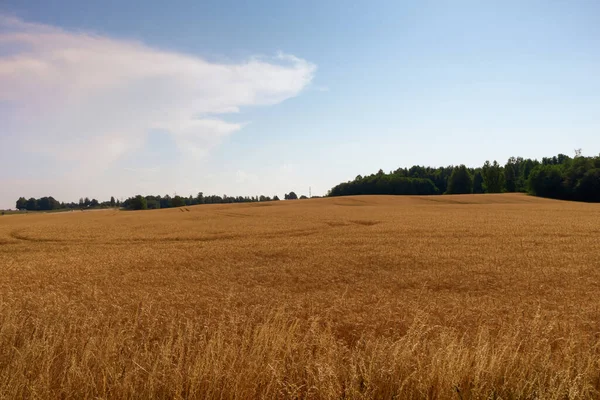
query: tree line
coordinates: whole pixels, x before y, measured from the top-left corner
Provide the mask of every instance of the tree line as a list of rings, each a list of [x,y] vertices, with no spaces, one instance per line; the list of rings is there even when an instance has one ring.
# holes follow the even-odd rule
[[[21,196],[16,202],[16,209],[30,211],[44,211],[78,209],[119,208],[134,210],[156,209],[208,204],[241,203],[273,201],[280,201],[277,195],[271,197],[263,195],[257,196],[233,196],[205,195],[201,191],[195,196],[184,197],[177,195],[173,196],[149,195],[145,196],[139,195],[127,198],[123,201],[111,197],[109,201],[100,202],[95,199],[91,199],[87,197],[80,199],[78,203],[74,202],[68,203],[60,202],[52,197],[33,198],[27,199]],[[303,195],[299,196],[292,191],[284,195],[285,200],[308,199]]]
[[[552,157],[544,157],[541,161],[519,157],[511,157],[503,166],[496,161],[486,161],[483,166],[476,168],[469,168],[464,165],[433,168],[421,166],[413,166],[409,168],[402,168],[386,173],[382,170],[367,176],[358,175],[354,180],[338,184],[328,192],[328,196],[338,196],[372,194],[417,195],[487,193],[524,192],[537,196],[559,199],[593,202],[600,202],[600,156],[584,158],[578,150],[573,158],[563,154]]]
[[[273,201],[281,200],[277,195],[271,197],[263,195],[257,196],[234,196],[204,195],[202,191],[195,196],[184,197],[177,195],[173,196],[149,195],[145,196],[139,195],[130,197],[123,201],[111,197],[109,201],[100,202],[96,199],[84,198],[80,198],[79,202],[64,203],[58,201],[52,197],[33,198],[27,199],[21,196],[16,202],[16,209],[24,211],[44,211],[78,209],[121,208],[135,210],[168,208],[206,204],[241,203]],[[294,191],[285,194],[285,200],[308,199],[302,194],[299,198]]]
[[[119,207],[122,203],[113,197],[111,197],[109,201],[100,202],[95,199],[91,199],[87,197],[79,199],[79,202],[69,202],[71,203],[60,202],[51,196],[36,199],[32,197],[28,199],[21,197],[16,201],[16,210],[39,211],[66,210],[71,209],[103,208]]]
[[[541,161],[519,157],[511,157],[503,166],[496,161],[486,161],[482,167],[470,168],[463,165],[432,168],[416,165],[409,168],[399,168],[386,174],[383,170],[367,176],[358,175],[354,180],[338,184],[328,192],[327,196],[340,196],[374,194],[419,195],[524,192],[537,196],[559,199],[592,202],[600,202],[600,156],[584,157],[578,150],[573,158],[563,154],[552,157],[544,157]],[[111,197],[109,201],[102,202],[86,197],[70,203],[59,202],[51,196],[37,199],[21,197],[16,201],[16,209],[31,211],[47,211],[63,209],[122,208],[135,210],[167,208],[205,204],[240,203],[272,201],[280,200],[278,196],[231,196],[205,195],[200,191],[196,196],[142,195],[133,196],[123,201]],[[299,196],[293,191],[284,195],[285,200],[307,199],[304,195]]]
[[[155,209],[210,204],[245,203],[259,202],[280,201],[277,195],[271,197],[263,195],[257,196],[227,196],[211,195],[205,196],[201,191],[195,196],[184,197],[177,195],[173,197],[168,195],[162,196],[146,196],[138,195],[127,199],[123,202],[122,206],[127,209],[136,210]],[[308,199],[303,194],[299,197],[293,191],[284,195],[285,200]]]
[[[135,210],[154,209],[169,208],[176,207],[189,206],[205,204],[240,203],[258,202],[261,201],[275,201],[279,200],[278,196],[271,197],[262,195],[258,196],[229,196],[209,195],[205,196],[202,191],[195,196],[184,197],[177,195],[172,197],[168,195],[163,196],[157,195],[156,196],[150,195],[146,196],[138,195],[127,199],[123,201],[123,207],[127,209]]]

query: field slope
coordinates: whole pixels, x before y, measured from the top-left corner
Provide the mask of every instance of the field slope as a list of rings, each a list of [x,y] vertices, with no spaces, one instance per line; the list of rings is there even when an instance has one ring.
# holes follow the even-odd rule
[[[518,194],[440,196],[363,196],[233,205],[210,205],[141,212],[108,211],[0,216],[0,398],[389,398],[599,398],[600,391],[600,205],[545,200]]]

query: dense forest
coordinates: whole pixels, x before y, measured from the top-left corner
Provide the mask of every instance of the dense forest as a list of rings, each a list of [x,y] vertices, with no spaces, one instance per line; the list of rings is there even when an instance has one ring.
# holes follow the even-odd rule
[[[511,157],[504,166],[495,161],[491,164],[488,160],[481,168],[468,168],[464,165],[434,168],[419,166],[398,169],[389,173],[380,170],[375,174],[364,176],[359,175],[352,181],[338,184],[328,192],[328,196],[338,196],[372,194],[417,195],[486,193],[526,192],[536,196],[567,200],[594,202],[600,202],[600,157],[582,157],[579,152],[572,158],[563,154],[553,157],[544,157],[542,161]]]

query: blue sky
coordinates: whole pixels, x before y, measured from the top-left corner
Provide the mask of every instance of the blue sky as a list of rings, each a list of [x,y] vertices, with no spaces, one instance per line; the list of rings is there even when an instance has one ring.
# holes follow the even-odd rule
[[[438,166],[463,163],[476,167],[488,159],[504,162],[512,155],[537,158],[581,148],[586,156],[600,153],[600,3],[593,1],[413,1],[409,2],[281,1],[169,1],[92,2],[3,0],[0,11],[0,87],[8,88],[0,98],[0,208],[13,207],[15,198],[50,195],[69,202],[85,195],[102,199],[145,193],[194,194],[198,192],[238,195],[301,193],[323,194],[334,185],[363,174],[417,164]]]

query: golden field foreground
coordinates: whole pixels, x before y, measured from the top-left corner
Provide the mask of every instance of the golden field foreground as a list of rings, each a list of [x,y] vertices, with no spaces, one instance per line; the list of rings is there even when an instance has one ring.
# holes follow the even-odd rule
[[[211,205],[141,212],[110,211],[0,216],[0,398],[449,398],[548,398],[600,398],[600,205],[563,202],[509,194],[423,197],[368,196],[232,205]]]

